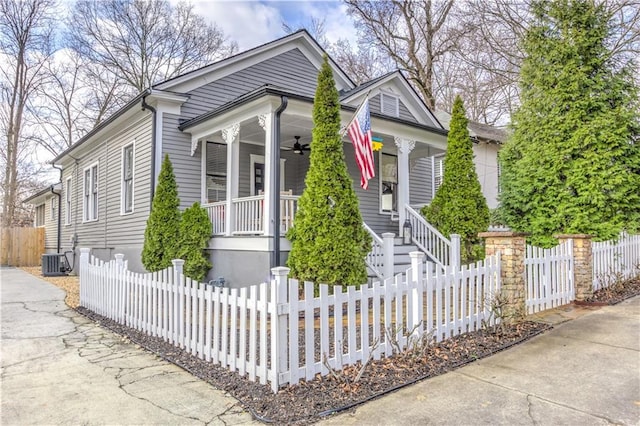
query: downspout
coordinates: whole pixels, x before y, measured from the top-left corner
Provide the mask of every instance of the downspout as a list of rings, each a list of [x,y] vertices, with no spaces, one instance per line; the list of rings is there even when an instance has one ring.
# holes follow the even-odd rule
[[[56,253],[60,254],[61,248],[61,192],[56,193],[53,189],[53,185],[51,188],[51,192],[57,195],[58,199],[57,208],[58,208],[57,221],[57,249]],[[60,173],[59,182],[62,186],[62,179],[63,169],[55,164],[52,164],[52,167],[58,169]]]
[[[154,202],[153,201],[155,189],[155,166],[156,158],[155,154],[156,150],[156,124],[157,112],[155,108],[150,105],[146,103],[146,99],[147,95],[142,98],[142,110],[148,110],[152,112],[152,123],[151,146],[151,156],[152,160],[150,166],[150,177],[151,181],[150,194],[150,203]],[[151,203],[150,206],[151,209]]]
[[[273,255],[271,263],[271,268],[280,266],[280,139],[281,135],[280,128],[280,120],[282,112],[287,108],[288,102],[288,98],[284,94],[281,98],[281,105],[275,112],[274,117],[274,121],[272,129],[273,153],[271,157],[271,167],[274,172],[274,184],[275,190],[272,195],[272,200],[274,208],[274,232]]]

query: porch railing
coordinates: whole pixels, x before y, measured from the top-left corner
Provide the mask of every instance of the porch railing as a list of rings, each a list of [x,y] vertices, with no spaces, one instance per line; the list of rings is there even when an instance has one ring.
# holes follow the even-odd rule
[[[372,238],[372,247],[370,252],[366,255],[365,262],[374,274],[380,279],[384,279],[384,273],[385,257],[383,239],[378,236],[365,222],[363,225]]]
[[[442,235],[437,229],[430,224],[414,209],[407,205],[405,206],[406,216],[410,223],[412,228],[412,240],[420,250],[427,254],[430,260],[434,262],[441,267],[452,266],[457,268],[460,264],[460,236],[453,234],[451,241]]]
[[[254,196],[237,198],[232,199],[234,214],[231,220],[231,235],[264,235],[264,194]],[[212,235],[217,236],[226,235],[228,215],[227,208],[227,201],[220,201],[202,205],[207,211],[213,227]],[[298,207],[298,202],[299,196],[282,194],[280,197],[280,227],[281,235],[284,235],[293,225],[293,220]]]

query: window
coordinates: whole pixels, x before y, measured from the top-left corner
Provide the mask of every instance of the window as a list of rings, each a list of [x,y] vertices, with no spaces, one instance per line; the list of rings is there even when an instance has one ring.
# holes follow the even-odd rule
[[[121,196],[121,213],[129,213],[133,212],[134,170],[134,145],[130,144],[123,148],[122,157],[122,173]]]
[[[399,117],[399,98],[393,94],[382,92],[380,94],[381,103],[380,107],[382,114],[394,117]]]
[[[84,170],[84,182],[83,189],[84,187],[83,200],[83,221],[93,221],[98,219],[98,164],[95,164]]]
[[[71,214],[71,209],[72,203],[71,199],[72,189],[72,182],[71,177],[68,177],[65,182],[65,190],[64,188],[65,196],[65,224],[70,226],[72,217]]]
[[[227,153],[227,145],[225,144],[208,141],[206,145],[206,154],[207,158],[206,169],[207,174],[206,183],[207,194],[206,199],[207,202],[214,202],[226,200],[226,175],[227,169],[226,165]]]
[[[433,196],[435,196],[435,193],[441,185],[443,181],[444,173],[444,159],[445,159],[444,155],[439,155],[441,156],[436,156],[432,157],[433,159]]]
[[[44,226],[45,218],[45,204],[41,204],[41,205],[36,206],[35,213],[35,225],[36,227],[40,227]]]
[[[380,193],[381,211],[389,213],[397,211],[397,156],[381,153],[380,154],[381,180]]]
[[[50,200],[50,218],[52,221],[57,219],[57,201],[55,197],[52,197]]]

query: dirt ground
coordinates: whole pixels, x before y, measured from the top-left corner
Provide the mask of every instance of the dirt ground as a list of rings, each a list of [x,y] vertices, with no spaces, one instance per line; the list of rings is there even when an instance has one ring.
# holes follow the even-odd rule
[[[66,292],[65,302],[69,307],[74,309],[79,306],[79,277],[74,275],[57,277],[44,277],[41,273],[41,267],[21,267],[21,269],[35,276],[53,284],[60,288]]]

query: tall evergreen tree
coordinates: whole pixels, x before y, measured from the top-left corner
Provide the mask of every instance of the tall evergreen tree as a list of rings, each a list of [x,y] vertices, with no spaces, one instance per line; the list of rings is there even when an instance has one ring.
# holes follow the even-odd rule
[[[638,144],[639,126],[637,90],[633,85],[628,66],[613,63],[607,44],[610,28],[606,11],[592,0],[537,1],[532,8],[535,19],[525,38],[524,49],[527,55],[521,70],[521,106],[513,117],[514,133],[501,153],[502,167],[502,185],[501,204],[505,220],[515,230],[530,232],[533,243],[546,246],[554,244],[553,234],[559,232],[592,234],[601,239],[613,239],[623,228],[636,229],[640,220],[640,148]]]
[[[459,234],[461,238],[462,261],[472,261],[482,257],[482,247],[477,233],[486,230],[489,224],[489,210],[481,189],[473,161],[472,141],[467,127],[468,121],[466,117],[462,99],[458,95],[454,102],[447,142],[447,148],[444,163],[444,175],[442,184],[438,189],[430,205],[423,208],[422,213],[428,221],[432,224],[444,235],[448,237],[452,234]]]
[[[357,285],[365,283],[367,279],[365,257],[370,249],[371,239],[364,228],[355,191],[345,163],[342,139],[340,135],[340,103],[331,68],[326,55],[319,74],[313,109],[313,126],[310,160],[310,166],[305,179],[305,189],[298,202],[299,208],[294,220],[294,225],[287,236],[292,241],[292,248],[288,260],[292,275],[298,279],[330,284]]]
[[[172,165],[168,155],[165,155],[161,168],[157,185],[152,204],[151,212],[146,224],[144,243],[142,254],[142,262],[145,268],[151,272],[160,270],[172,266],[171,260],[176,258],[179,238],[180,216],[178,192]]]

